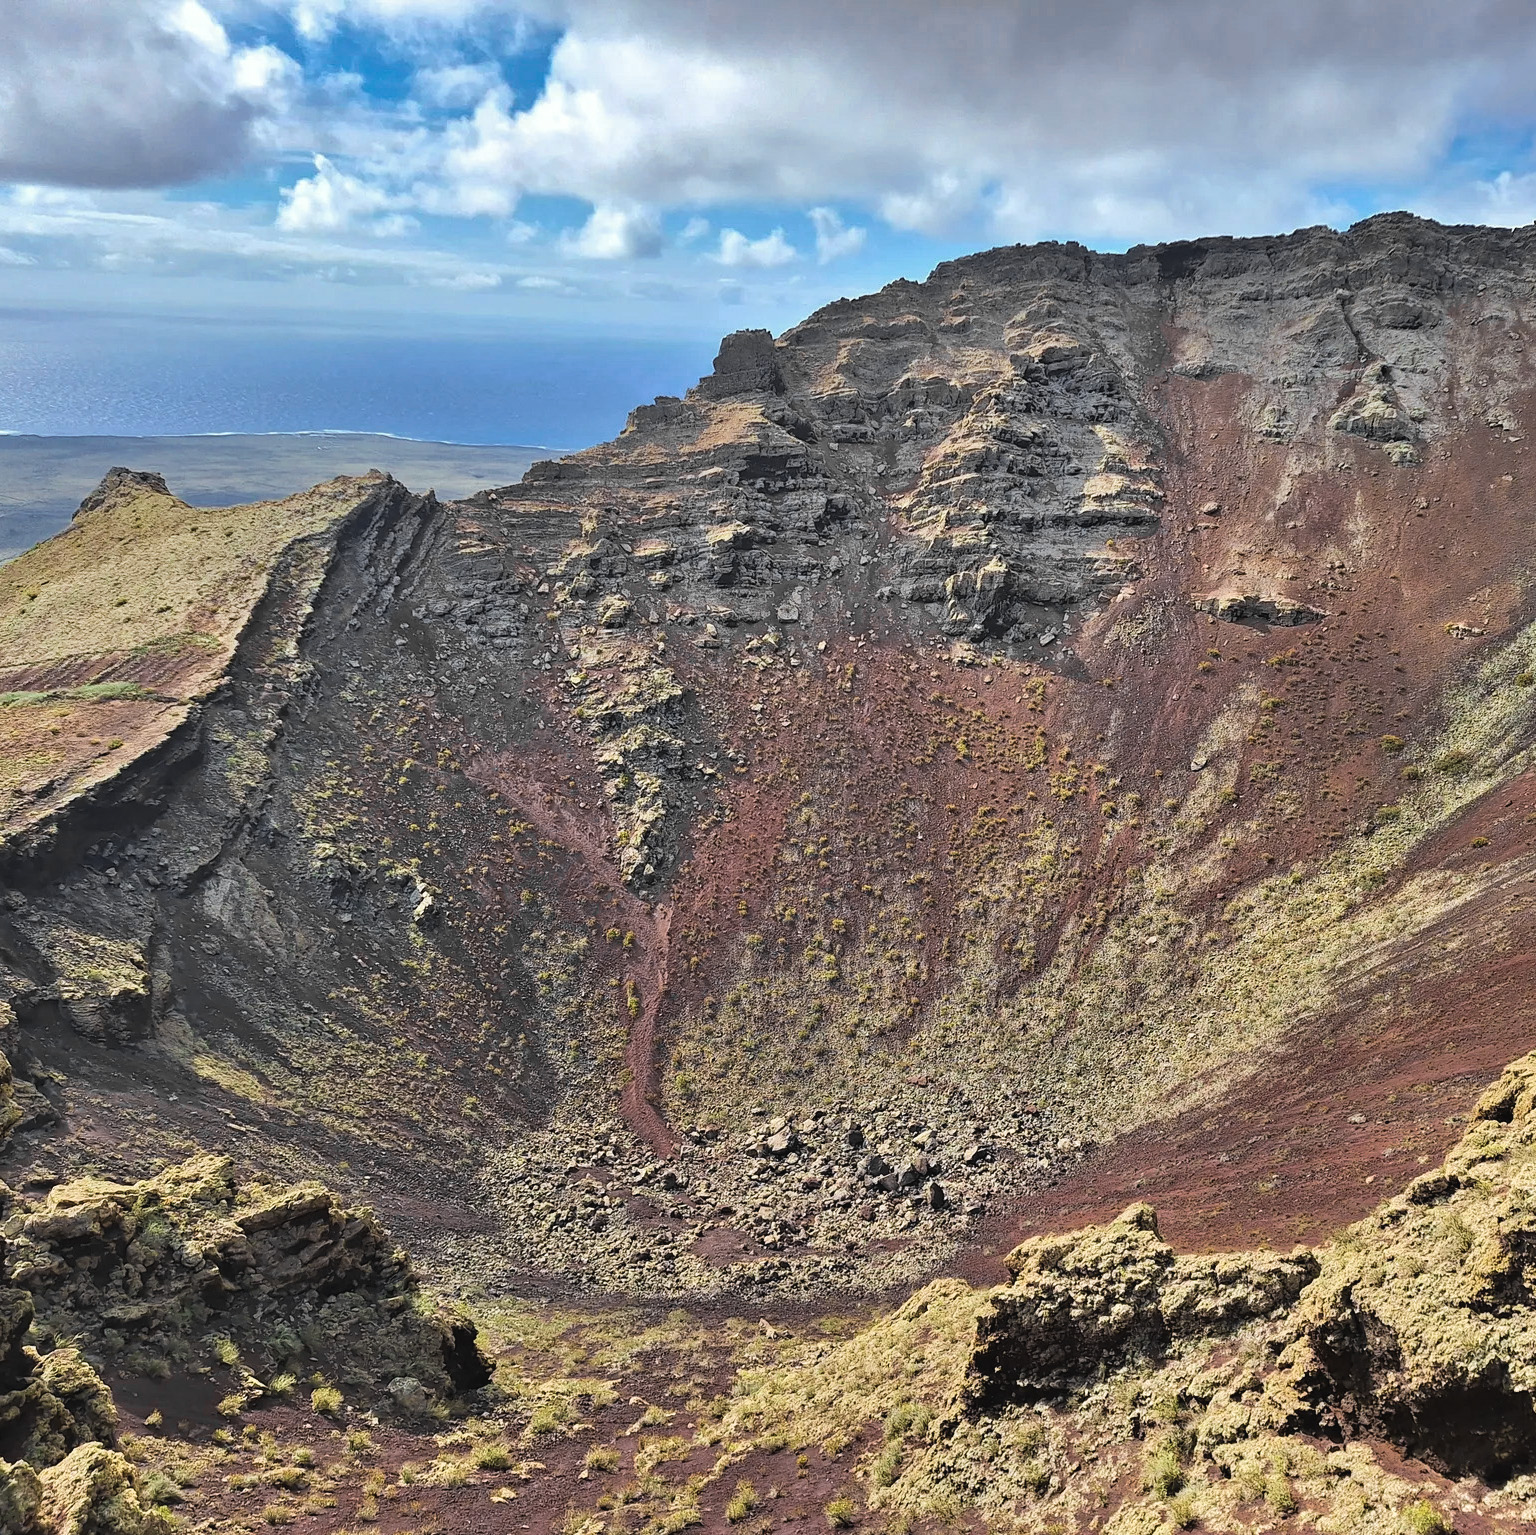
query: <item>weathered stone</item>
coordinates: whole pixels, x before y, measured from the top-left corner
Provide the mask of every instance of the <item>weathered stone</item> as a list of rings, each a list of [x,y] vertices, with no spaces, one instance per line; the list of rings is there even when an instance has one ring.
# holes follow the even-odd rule
[[[334,1297],[350,1297],[376,1311],[364,1335],[383,1369],[388,1360],[411,1366],[390,1374],[413,1374],[438,1390],[478,1389],[456,1383],[480,1373],[473,1329],[455,1319],[423,1317],[410,1306],[415,1277],[370,1212],[347,1210],[332,1193],[312,1183],[273,1193],[238,1188],[228,1159],[204,1155],[132,1186],[90,1179],[56,1186],[40,1208],[25,1209],[12,1247],[12,1282],[29,1292],[50,1329],[58,1336],[112,1327],[123,1333],[182,1332],[206,1326],[216,1311],[227,1328],[259,1308],[308,1314]],[[111,1406],[72,1350],[59,1350],[45,1360],[39,1383],[69,1421],[84,1425],[87,1436],[111,1442]],[[55,1411],[45,1432],[68,1435]],[[156,1231],[152,1243],[139,1239],[145,1225]],[[26,1304],[17,1300],[15,1325],[20,1326]]]
[[[432,1399],[420,1381],[414,1377],[404,1376],[390,1380],[387,1390],[404,1412],[415,1415],[424,1415],[432,1409]]]
[[[767,329],[737,331],[724,338],[711,375],[700,382],[695,392],[706,399],[723,399],[741,395],[782,392],[784,384],[772,335]]]
[[[1144,1204],[1131,1207],[1110,1224],[1067,1235],[1032,1239],[1014,1250],[1007,1261],[1014,1283],[993,1293],[991,1310],[980,1319],[965,1390],[966,1403],[973,1412],[1003,1401],[1031,1402],[1064,1395],[1094,1376],[1102,1364],[1158,1363],[1177,1339],[1221,1333],[1290,1305],[1319,1270],[1315,1256],[1300,1249],[1288,1258],[1266,1253],[1179,1259],[1158,1236],[1154,1211]]]
[[[10,1462],[0,1460],[0,1530],[9,1535],[30,1535],[36,1528],[36,1518],[42,1502],[43,1487],[36,1471],[24,1461]]]
[[[51,1535],[168,1535],[173,1527],[169,1519],[142,1501],[134,1468],[122,1455],[95,1443],[79,1447],[57,1465],[42,1471],[38,1523]]]
[[[1515,1062],[1481,1098],[1466,1134],[1437,1171],[1425,1174],[1323,1253],[1322,1271],[1295,1309],[1296,1340],[1282,1357],[1284,1371],[1266,1390],[1271,1414],[1354,1434],[1378,1434],[1447,1475],[1498,1482],[1536,1468],[1536,1182],[1531,1172],[1536,1130],[1536,1054]]]
[[[1318,623],[1325,615],[1320,611],[1297,600],[1278,595],[1263,595],[1253,592],[1217,592],[1197,597],[1194,603],[1196,608],[1226,622],[1241,623],[1256,621],[1284,627]]]

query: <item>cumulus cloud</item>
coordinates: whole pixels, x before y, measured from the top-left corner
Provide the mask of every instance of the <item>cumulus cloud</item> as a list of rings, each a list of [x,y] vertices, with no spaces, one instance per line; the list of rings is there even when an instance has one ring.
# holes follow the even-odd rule
[[[416,226],[414,219],[386,211],[400,206],[402,199],[336,168],[325,155],[314,156],[315,175],[301,180],[281,193],[276,227],[290,233],[341,233],[369,221],[374,232],[387,235],[405,234]]]
[[[857,253],[865,244],[867,232],[862,226],[847,227],[836,211],[825,206],[810,209],[808,215],[814,229],[818,262],[825,264],[841,257]]]
[[[782,266],[794,261],[798,253],[787,240],[781,228],[776,228],[768,235],[753,241],[737,230],[728,228],[721,231],[717,260],[722,264],[731,267],[772,268]]]
[[[107,189],[195,181],[246,163],[314,163],[262,218],[288,246],[355,252],[391,235],[399,246],[423,236],[414,216],[499,220],[496,238],[615,269],[578,266],[582,291],[634,281],[618,264],[663,253],[665,216],[673,254],[719,277],[754,274],[754,296],[801,256],[782,230],[754,239],[729,225],[806,209],[819,264],[855,255],[878,224],[972,241],[1070,236],[1107,244],[1345,220],[1386,200],[1440,216],[1519,222],[1536,215],[1536,163],[1512,153],[1461,169],[1469,145],[1525,143],[1536,120],[1536,37],[1527,0],[1257,0],[1074,0],[883,0],[878,16],[858,0],[777,0],[770,47],[754,0],[321,0],[0,0],[0,180]],[[391,64],[390,88],[371,98],[369,74],[348,72],[351,30],[372,28]],[[236,45],[281,12],[304,38],[307,75],[276,47]],[[584,209],[566,236],[535,235],[528,199],[576,200]],[[516,50],[553,41],[546,78],[514,93]],[[175,243],[164,234],[120,239],[111,257],[129,263]],[[477,272],[466,258],[445,275]]]
[[[974,220],[996,233],[1021,237],[1056,231],[1127,238],[1277,226],[1328,211],[1324,187],[1413,183],[1438,163],[1468,125],[1529,121],[1536,107],[1536,36],[1525,1],[1313,0],[1234,6],[1227,0],[1081,0],[1071,7],[1006,0],[887,0],[874,27],[867,7],[839,0],[782,0],[775,11],[770,83],[757,0],[567,0],[553,12],[567,25],[538,98],[515,109],[507,94],[489,96],[456,129],[442,171],[467,207],[543,192],[655,206],[862,203],[898,226],[939,232]]]
[[[585,225],[567,240],[567,247],[572,253],[589,259],[610,260],[652,257],[660,253],[664,242],[659,220],[653,212],[643,208],[600,205],[594,209]]]
[[[1474,223],[1517,226],[1536,221],[1536,173],[1518,174],[1505,170],[1491,177],[1428,190],[1420,210],[1447,223]]]
[[[431,106],[442,108],[469,108],[502,83],[499,69],[487,63],[456,63],[421,69],[415,74],[412,84],[414,98]]]
[[[165,186],[230,170],[247,156],[262,117],[277,107],[298,66],[273,47],[234,48],[218,19],[196,0],[7,0],[0,38],[0,180],[98,188]]]

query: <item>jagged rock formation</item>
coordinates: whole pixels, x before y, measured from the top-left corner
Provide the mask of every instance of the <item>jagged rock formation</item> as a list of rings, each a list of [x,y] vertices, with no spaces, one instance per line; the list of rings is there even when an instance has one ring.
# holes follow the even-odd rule
[[[1318,1281],[1307,1289],[1295,1314],[1296,1340],[1282,1357],[1283,1387],[1296,1393],[1294,1421],[1338,1434],[1381,1436],[1450,1477],[1471,1476],[1495,1485],[1536,1471],[1536,1302],[1530,1256],[1536,1197],[1529,1170],[1530,1149],[1536,1142],[1536,1057],[1516,1061],[1478,1103],[1469,1131],[1440,1168],[1419,1177],[1329,1253]]]
[[[1529,1168],[1536,1137],[1536,1055],[1519,1059],[1484,1097],[1451,1156],[1330,1243],[1313,1250],[1175,1256],[1157,1237],[1153,1211],[1138,1205],[1107,1225],[1024,1243],[1009,1256],[1010,1282],[978,1291],[949,1278],[930,1285],[846,1343],[807,1347],[798,1358],[748,1372],[723,1421],[726,1444],[828,1443],[854,1447],[860,1500],[890,1523],[975,1519],[991,1530],[1101,1528],[1126,1534],[1168,1528],[1263,1529],[1294,1515],[1299,1524],[1378,1531],[1519,1527],[1536,1493],[1536,1435],[1532,1431],[1530,1243],[1536,1222]]]
[[[87,1355],[130,1375],[168,1376],[175,1370],[229,1375],[233,1387],[220,1406],[227,1416],[279,1400],[297,1380],[282,1369],[321,1366],[348,1388],[387,1405],[392,1395],[417,1412],[488,1384],[490,1373],[468,1318],[443,1316],[422,1303],[410,1265],[369,1213],[345,1210],[332,1193],[315,1185],[286,1188],[237,1187],[228,1161],[204,1156],[131,1186],[92,1180],[55,1186],[43,1199],[11,1203],[0,1244],[0,1527],[10,1535],[165,1535],[176,1526],[118,1447],[118,1417],[112,1394]],[[263,1367],[265,1382],[245,1360]]]
[[[370,1212],[345,1209],[333,1193],[315,1184],[276,1189],[236,1185],[228,1158],[203,1156],[133,1185],[90,1180],[58,1185],[39,1201],[16,1201],[5,1223],[12,1286],[36,1298],[38,1332],[56,1338],[85,1337],[127,1369],[151,1367],[157,1360],[190,1358],[196,1341],[208,1334],[262,1337],[271,1372],[304,1357],[322,1358],[344,1367],[347,1378],[380,1387],[390,1379],[410,1376],[431,1393],[449,1396],[477,1389],[489,1379],[469,1321],[422,1314],[413,1270]],[[266,1389],[247,1369],[242,1388],[254,1402]]]
[[[62,1347],[40,1354],[26,1342],[34,1314],[33,1298],[24,1288],[0,1287],[0,1529],[15,1535],[168,1535],[172,1525],[140,1497],[140,1484],[131,1464],[117,1452],[117,1413],[108,1387],[75,1347]],[[0,1277],[4,1277],[4,1254],[0,1248]]]
[[[1267,240],[1215,240],[1101,256],[1070,245],[993,250],[825,309],[783,336],[736,335],[696,390],[637,409],[617,441],[531,470],[523,483],[445,507],[381,477],[339,482],[273,508],[194,512],[148,477],[114,476],[61,536],[0,570],[0,758],[6,761],[0,999],[15,1015],[11,1178],[41,1157],[137,1178],[129,1158],[219,1144],[263,1168],[367,1189],[434,1269],[471,1288],[530,1266],[642,1291],[886,1283],[970,1242],[1011,1196],[1079,1169],[1093,1147],[1202,1100],[1217,1137],[1238,1135],[1223,1105],[1266,1051],[1307,1038],[1292,1075],[1323,1092],[1332,1045],[1384,1031],[1392,1060],[1457,1093],[1530,1023],[1528,840],[1536,633],[1523,557],[1533,239],[1528,231],[1453,230],[1397,215]],[[1330,1162],[1332,1197],[1360,1213],[1364,1169]],[[1480,972],[1498,977],[1500,1038],[1481,1028]],[[776,1117],[801,1144],[764,1153]],[[1444,1149],[1446,1108],[1423,1118]]]
[[[1289,1308],[1318,1273],[1317,1259],[1303,1249],[1289,1257],[1266,1254],[1179,1257],[1158,1239],[1155,1213],[1149,1205],[1131,1207],[1111,1225],[1070,1236],[1038,1238],[1014,1250],[1007,1262],[1014,1284],[995,1295],[990,1313],[980,1322],[965,1397],[973,1412],[1000,1400],[1030,1402],[1064,1395],[1098,1378],[1103,1369],[1156,1366],[1180,1343],[1220,1336]]]

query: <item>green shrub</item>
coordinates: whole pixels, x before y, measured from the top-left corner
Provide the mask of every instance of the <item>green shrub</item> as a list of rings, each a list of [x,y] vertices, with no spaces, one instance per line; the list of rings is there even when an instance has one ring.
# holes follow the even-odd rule
[[[329,1385],[321,1385],[312,1390],[310,1399],[312,1410],[318,1414],[332,1415],[340,1411],[343,1401],[342,1394],[336,1387]]]
[[[161,1471],[155,1471],[146,1478],[142,1486],[142,1495],[151,1505],[161,1506],[179,1504],[185,1500],[185,1495],[173,1479]],[[1433,1535],[1433,1532],[1427,1531],[1422,1535]]]
[[[828,1525],[835,1529],[849,1529],[855,1525],[857,1514],[857,1508],[852,1498],[846,1494],[841,1494],[829,1501],[824,1510]]]
[[[1144,1475],[1144,1486],[1161,1498],[1169,1498],[1184,1486],[1183,1470],[1178,1461],[1168,1450],[1162,1449],[1148,1459]]]
[[[1194,1500],[1186,1491],[1170,1499],[1168,1503],[1168,1513],[1175,1526],[1180,1529],[1191,1529],[1198,1521]]]
[[[728,1523],[739,1523],[746,1519],[757,1507],[758,1497],[755,1487],[749,1481],[739,1480],[725,1511],[725,1517]]]
[[[1453,1526],[1438,1509],[1426,1500],[1421,1499],[1409,1505],[1403,1512],[1404,1523],[1412,1535],[1450,1535]]]
[[[884,1432],[886,1440],[897,1440],[910,1434],[921,1435],[926,1431],[931,1420],[931,1411],[907,1400],[897,1404],[887,1415],[884,1425]]]
[[[1282,1475],[1277,1474],[1270,1477],[1266,1483],[1264,1497],[1267,1504],[1273,1512],[1282,1517],[1287,1517],[1295,1512],[1299,1506],[1288,1479]]]

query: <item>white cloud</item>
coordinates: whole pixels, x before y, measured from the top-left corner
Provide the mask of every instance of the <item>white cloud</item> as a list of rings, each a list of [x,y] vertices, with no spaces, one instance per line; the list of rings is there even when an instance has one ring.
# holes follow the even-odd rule
[[[565,241],[566,248],[574,254],[590,259],[611,260],[656,256],[664,245],[660,222],[654,213],[643,208],[600,205],[595,207],[583,228]]]
[[[507,6],[500,0],[291,0],[288,10],[296,30],[309,41],[322,42],[329,37],[342,17],[352,23],[377,25],[394,31],[413,32],[427,26],[446,30],[487,19],[509,21],[516,37],[524,32],[537,12],[545,12],[545,19],[558,19],[559,10],[532,0],[526,0],[517,7],[518,13],[506,19]]]
[[[219,20],[196,0],[7,0],[0,51],[0,182],[34,181],[88,187],[158,186],[185,182],[231,169],[246,157],[262,117],[277,109],[297,66],[274,48],[234,49]]]
[[[0,246],[0,266],[28,266],[35,265],[35,258],[29,256],[8,247]]]
[[[841,257],[857,253],[865,244],[867,232],[862,226],[846,227],[836,211],[826,206],[809,209],[808,216],[814,228],[818,263],[825,264]]]
[[[33,188],[16,188],[7,196],[0,192],[0,238],[46,241],[72,265],[129,267],[166,272],[230,272],[261,276],[302,271],[338,280],[395,281],[458,287],[485,287],[484,277],[494,274],[500,281],[520,275],[514,267],[469,260],[449,251],[351,243],[310,233],[295,235],[240,221],[240,214],[216,206],[160,201],[147,209],[131,194],[39,193]]]
[[[1478,223],[1517,227],[1536,220],[1536,173],[1515,174],[1506,170],[1489,179],[1477,179],[1458,185],[1435,189],[1424,199],[1423,212],[1449,223]]]
[[[1086,0],[1070,8],[1005,0],[886,0],[875,28],[866,8],[817,0],[779,0],[768,84],[759,0],[564,0],[557,10],[566,25],[541,94],[525,107],[494,91],[451,131],[441,167],[447,194],[469,209],[509,211],[524,194],[576,196],[596,205],[636,202],[655,208],[752,204],[870,206],[897,227],[1030,238],[1062,231],[1097,240],[1151,239],[1204,232],[1246,232],[1307,222],[1335,205],[1323,188],[1421,183],[1469,125],[1529,125],[1536,112],[1536,35],[1524,0],[1402,0],[1389,8],[1383,1],[1292,0],[1285,8],[1220,0]]]
[[[419,70],[414,77],[412,94],[419,100],[438,108],[470,108],[502,83],[500,73],[493,65],[483,63],[473,64],[458,63]]]
[[[1536,215],[1536,162],[1509,158],[1460,172],[1450,162],[1470,142],[1518,142],[1536,122],[1536,37],[1527,0],[1303,0],[1235,5],[1229,0],[1084,0],[1071,7],[1024,0],[883,0],[878,26],[851,0],[777,0],[770,55],[754,0],[313,0],[0,0],[0,180],[107,189],[191,182],[245,165],[315,163],[265,214],[155,206],[150,224],[133,224],[126,204],[57,208],[54,235],[16,233],[22,252],[53,263],[46,238],[92,262],[248,261],[252,268],[471,284],[492,273],[510,290],[520,274],[477,256],[533,243],[568,257],[582,294],[635,281],[621,264],[664,251],[663,222],[684,224],[671,249],[711,294],[722,266],[751,279],[753,302],[809,279],[783,230],[755,239],[724,225],[806,209],[821,264],[857,253],[875,222],[973,241],[1069,236],[1105,245],[1217,232],[1257,232],[1352,216],[1351,199],[1385,198],[1442,217],[1521,222]],[[348,73],[322,45],[342,27],[367,28],[410,75],[410,98],[368,97],[368,75]],[[559,33],[544,85],[516,97],[500,69],[538,25]],[[474,259],[422,248],[426,217],[500,221]],[[230,35],[281,12],[312,42],[310,75],[273,45],[238,47]],[[577,199],[591,214],[557,242],[533,226],[526,198]],[[27,217],[45,218],[44,193],[34,193]]]
[[[429,277],[423,279],[428,285],[462,291],[485,291],[499,287],[503,281],[499,273],[484,271],[464,271],[455,274]]]
[[[316,175],[302,179],[281,193],[276,226],[289,234],[341,233],[399,206],[400,199],[336,168],[326,156],[314,156]],[[402,234],[415,227],[415,221],[395,214],[375,219],[371,227],[376,234]]]
[[[797,252],[787,240],[781,228],[776,228],[768,235],[753,241],[737,230],[728,228],[721,231],[717,260],[723,265],[734,267],[772,268],[785,265],[797,259]]]

